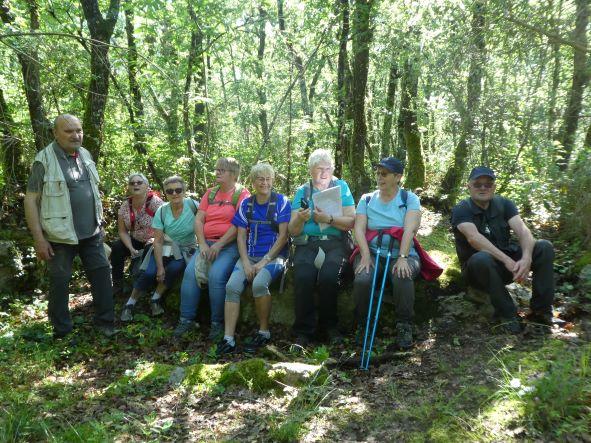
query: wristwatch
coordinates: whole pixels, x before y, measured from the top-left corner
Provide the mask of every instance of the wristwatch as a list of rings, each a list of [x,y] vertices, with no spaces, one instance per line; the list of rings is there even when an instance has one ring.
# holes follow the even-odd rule
[[[328,223],[330,225],[332,225],[333,221],[334,223],[334,219],[333,215],[330,215],[330,219]]]
[[[269,262],[273,260],[272,259],[268,254],[265,254],[263,257],[263,259],[269,261]]]
[[[409,256],[405,254],[399,254],[399,258],[403,258],[407,259]]]

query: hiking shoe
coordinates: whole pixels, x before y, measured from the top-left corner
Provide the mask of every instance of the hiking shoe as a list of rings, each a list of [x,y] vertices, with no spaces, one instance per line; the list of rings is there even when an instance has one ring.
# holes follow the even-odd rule
[[[191,320],[185,320],[181,319],[173,332],[173,336],[179,338],[183,336],[188,333],[194,329],[198,328],[198,324]]]
[[[271,341],[271,337],[268,338],[258,332],[251,337],[245,341],[244,352],[251,353],[255,353],[258,349],[267,345]]]
[[[409,323],[404,322],[400,322],[396,324],[396,344],[400,349],[404,350],[409,349],[413,346],[413,342],[412,325]]]
[[[326,335],[329,343],[331,345],[338,345],[343,344],[344,340],[343,336],[337,328],[331,328],[326,331]]]
[[[236,352],[236,344],[232,345],[223,338],[217,343],[216,350],[216,356],[220,356],[232,354]]]
[[[152,299],[150,303],[152,316],[157,316],[161,315],[165,312],[163,307],[162,306],[161,299],[155,299],[157,300]]]
[[[118,333],[120,331],[109,325],[97,325],[96,328],[97,332],[98,332],[102,335],[108,338],[112,337]]]
[[[212,322],[210,330],[208,337],[208,339],[213,341],[216,342],[223,338],[224,332],[224,325],[221,323]]]
[[[120,319],[122,322],[129,322],[133,320],[133,313],[135,306],[134,304],[126,304],[122,311]]]
[[[522,333],[522,326],[520,320],[516,317],[511,318],[500,318],[499,323],[499,327],[501,331],[507,333],[516,335]]]

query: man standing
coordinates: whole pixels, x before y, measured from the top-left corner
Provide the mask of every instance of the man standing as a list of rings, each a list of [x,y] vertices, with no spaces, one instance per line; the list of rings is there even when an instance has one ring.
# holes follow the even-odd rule
[[[90,153],[82,147],[83,133],[80,120],[76,116],[64,114],[55,118],[53,131],[55,140],[36,155],[29,178],[25,200],[25,214],[28,226],[32,234],[37,257],[48,262],[49,279],[48,316],[53,328],[54,338],[61,338],[72,332],[73,326],[68,306],[69,300],[69,284],[72,274],[72,265],[75,255],[79,255],[90,283],[95,311],[94,321],[98,331],[107,336],[114,335],[114,314],[110,267],[103,248],[102,231],[102,205],[98,189],[99,179],[95,164]]]
[[[521,324],[517,315],[517,310],[505,286],[512,281],[520,282],[527,278],[531,269],[533,273],[533,285],[530,320],[534,323],[548,327],[552,325],[552,304],[554,296],[553,262],[554,252],[552,244],[546,240],[535,240],[519,215],[516,205],[511,201],[503,197],[495,195],[495,174],[489,167],[479,166],[471,171],[467,186],[471,197],[458,203],[452,210],[452,226],[454,231],[456,251],[467,283],[489,294],[496,316],[500,319],[502,327],[507,331],[515,334],[521,332]],[[511,239],[511,229],[518,240],[518,244]]]

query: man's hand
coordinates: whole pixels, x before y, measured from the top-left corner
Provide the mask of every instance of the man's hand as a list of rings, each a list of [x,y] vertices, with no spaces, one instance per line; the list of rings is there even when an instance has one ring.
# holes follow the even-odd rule
[[[409,278],[413,275],[409,264],[406,258],[399,257],[396,262],[392,270],[392,273],[400,278]]]
[[[515,262],[515,264],[512,270],[513,276],[513,280],[517,282],[522,282],[528,277],[531,267],[532,260],[528,257],[522,257],[519,261]]]
[[[54,252],[51,245],[45,238],[40,238],[42,239],[35,240],[34,245],[36,253],[37,258],[44,261],[50,260],[54,257]]]
[[[371,254],[365,255],[367,256],[361,255],[361,256],[360,260],[355,270],[355,273],[358,274],[362,273],[364,271],[367,273],[369,273],[374,265],[371,260]]]

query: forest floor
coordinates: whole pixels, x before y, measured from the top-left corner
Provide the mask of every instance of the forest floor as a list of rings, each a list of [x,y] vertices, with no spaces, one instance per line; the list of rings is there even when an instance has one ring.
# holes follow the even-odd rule
[[[421,315],[416,326],[416,345],[410,352],[391,352],[394,330],[386,320],[378,333],[375,356],[368,371],[358,370],[359,349],[352,336],[339,346],[315,344],[305,351],[292,345],[288,328],[273,324],[274,344],[255,358],[239,354],[217,362],[212,344],[206,340],[208,330],[194,331],[186,340],[174,341],[171,333],[177,318],[174,312],[156,320],[141,314],[111,340],[98,335],[91,326],[92,302],[86,282],[78,278],[71,301],[77,344],[66,340],[53,341],[46,315],[47,301],[42,293],[26,303],[15,297],[0,321],[0,441],[376,441],[501,441],[532,440],[591,441],[591,328],[589,304],[570,282],[559,280],[556,305],[559,321],[548,335],[526,333],[516,336],[497,333],[486,316],[486,306],[472,303],[452,284],[426,291],[434,308]],[[431,219],[432,238],[449,236],[444,223]],[[511,290],[520,305],[527,306],[528,290],[514,286]],[[439,252],[441,261],[453,260],[450,248]],[[289,363],[284,370],[276,363]]]

